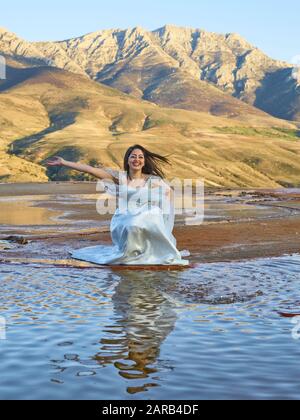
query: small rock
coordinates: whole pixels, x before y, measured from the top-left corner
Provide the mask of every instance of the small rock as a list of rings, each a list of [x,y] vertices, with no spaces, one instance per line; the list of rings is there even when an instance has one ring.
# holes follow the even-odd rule
[[[22,245],[27,245],[29,242],[26,238],[17,236],[10,236],[6,238],[4,238],[4,242],[5,241],[16,243]]]

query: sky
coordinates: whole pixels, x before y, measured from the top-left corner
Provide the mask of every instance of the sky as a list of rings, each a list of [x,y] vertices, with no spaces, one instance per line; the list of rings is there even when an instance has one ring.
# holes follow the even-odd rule
[[[262,50],[273,58],[292,62],[294,57],[300,55],[300,27],[299,23],[300,9],[300,0],[246,0],[242,2],[235,0],[111,0],[46,0],[42,2],[38,0],[0,0],[0,26],[29,41],[48,41],[63,40],[104,29],[122,29],[141,26],[148,30],[153,30],[168,24],[204,29],[208,31],[223,33],[235,32],[240,34],[252,44]]]

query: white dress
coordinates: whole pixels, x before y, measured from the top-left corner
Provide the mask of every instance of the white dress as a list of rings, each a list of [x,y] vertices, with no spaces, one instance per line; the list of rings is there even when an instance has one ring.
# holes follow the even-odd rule
[[[76,250],[71,252],[72,258],[103,265],[189,265],[189,261],[182,259],[183,256],[188,256],[190,252],[186,251],[179,252],[176,247],[176,240],[172,233],[174,226],[174,209],[171,203],[172,200],[166,198],[170,189],[162,179],[150,176],[144,186],[137,188],[129,186],[124,183],[119,185],[119,205],[112,219],[110,228],[113,246],[101,245]]]

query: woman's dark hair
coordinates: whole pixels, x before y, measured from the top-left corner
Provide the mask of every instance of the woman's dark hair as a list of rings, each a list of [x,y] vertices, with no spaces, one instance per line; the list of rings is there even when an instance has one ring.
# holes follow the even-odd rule
[[[134,145],[128,149],[125,155],[124,160],[124,169],[129,177],[129,166],[128,162],[129,158],[133,151],[137,149],[142,151],[144,155],[145,161],[145,165],[142,170],[142,173],[146,174],[151,175],[157,176],[161,178],[165,178],[165,175],[160,165],[165,164],[171,165],[171,164],[168,158],[151,152],[142,146],[140,145]]]

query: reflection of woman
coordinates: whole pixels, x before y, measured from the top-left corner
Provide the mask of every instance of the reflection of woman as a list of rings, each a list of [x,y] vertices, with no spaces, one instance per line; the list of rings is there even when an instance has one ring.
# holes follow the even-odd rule
[[[169,300],[167,294],[161,290],[167,288],[165,272],[145,272],[142,278],[140,271],[122,271],[121,277],[112,300],[114,305],[114,315],[112,325],[107,325],[105,329],[108,334],[101,340],[102,348],[95,358],[99,363],[105,365],[113,363],[123,378],[133,381],[131,386],[126,390],[130,393],[142,392],[150,387],[158,385],[156,380],[152,376],[160,371],[157,361],[159,357],[161,344],[172,331],[176,322],[176,314],[173,303]],[[178,280],[179,272],[170,271],[168,275],[167,283],[172,290]]]
[[[108,169],[102,169],[67,161],[58,157],[54,158],[48,162],[48,166],[62,165],[76,170],[94,175],[98,178],[113,181],[119,188],[120,205],[111,221],[111,235],[114,246],[96,246],[82,249],[72,252],[73,258],[99,264],[124,265],[188,265],[188,261],[182,259],[182,254],[176,249],[176,241],[172,233],[174,226],[174,221],[171,190],[163,180],[164,175],[158,164],[163,163],[169,163],[167,158],[150,152],[142,146],[136,145],[127,150],[124,160],[125,179],[121,177],[121,173],[115,172]]]

